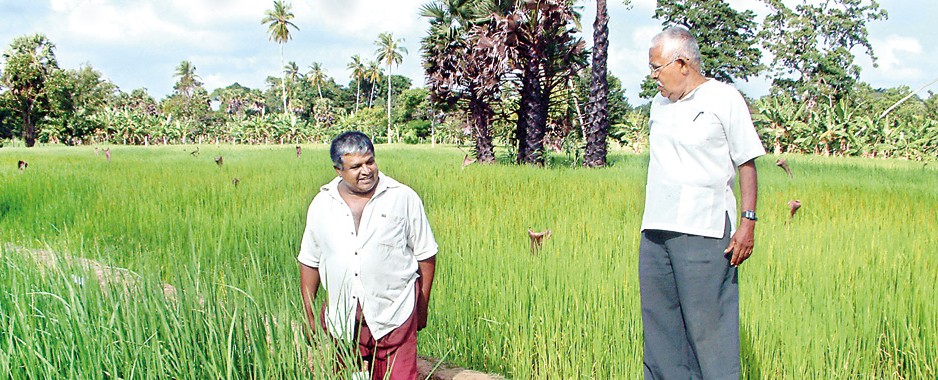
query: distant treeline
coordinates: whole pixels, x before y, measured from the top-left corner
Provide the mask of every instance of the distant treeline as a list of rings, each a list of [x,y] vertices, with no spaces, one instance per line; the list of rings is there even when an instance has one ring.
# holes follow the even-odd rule
[[[638,152],[646,148],[648,108],[628,103],[620,80],[607,72],[602,86],[605,50],[586,51],[578,14],[567,0],[544,0],[542,6],[515,2],[431,0],[420,11],[430,23],[420,51],[427,78],[427,88],[413,88],[409,78],[387,74],[406,52],[389,33],[379,34],[375,59],[352,56],[347,66],[352,78],[347,85],[337,84],[316,61],[305,72],[294,62],[285,63],[283,77],[267,77],[265,89],[250,89],[237,83],[208,92],[191,61],[182,61],[176,69],[173,93],[158,101],[141,88],[125,93],[89,65],[73,69],[59,68],[54,52],[55,45],[42,34],[17,37],[4,52],[0,90],[0,139],[73,145],[95,143],[130,144],[167,144],[216,142],[254,144],[325,142],[342,130],[361,129],[381,142],[472,144],[482,162],[492,162],[492,146],[502,146],[517,162],[542,164],[544,152],[553,151],[581,157],[591,135]],[[758,24],[752,11],[737,12],[723,1],[660,0],[655,17],[665,25],[688,25],[700,41],[704,75],[731,83],[764,74],[773,80],[770,94],[748,102],[764,144],[770,151],[852,156],[895,157],[919,160],[938,159],[938,98],[930,90],[924,98],[907,86],[878,90],[861,81],[852,50],[860,48],[876,61],[867,36],[866,23],[888,17],[875,1],[838,0],[789,8],[777,1],[765,0],[770,13]],[[642,85],[642,98],[654,96],[654,84],[648,77]],[[596,16],[609,21],[602,0]],[[763,51],[774,57],[768,66],[761,63]]]

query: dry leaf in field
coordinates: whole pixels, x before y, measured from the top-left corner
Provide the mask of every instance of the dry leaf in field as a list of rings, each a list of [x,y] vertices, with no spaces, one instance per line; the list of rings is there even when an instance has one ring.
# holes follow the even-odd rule
[[[539,232],[535,232],[529,228],[528,232],[530,240],[531,250],[531,254],[536,254],[540,248],[544,240],[549,239],[553,232],[549,229]]]
[[[475,159],[470,157],[470,155],[466,154],[468,155],[465,155],[462,165],[462,167],[463,169],[476,161]]]
[[[801,207],[801,202],[798,200],[789,200],[788,204],[790,208],[790,218],[793,218],[798,209]]]
[[[793,178],[792,173],[785,159],[779,159],[776,161],[776,165],[783,169],[787,174],[788,174],[789,178]]]

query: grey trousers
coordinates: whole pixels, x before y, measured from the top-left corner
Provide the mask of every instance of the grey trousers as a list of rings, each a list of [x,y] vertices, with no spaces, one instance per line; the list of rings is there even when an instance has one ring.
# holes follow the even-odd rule
[[[650,230],[643,231],[640,246],[639,270],[642,316],[644,332],[644,374],[646,379],[738,379],[740,375],[739,336],[739,320],[737,270],[729,264],[730,255],[722,253],[730,241],[729,219],[722,239],[704,237],[666,231]]]

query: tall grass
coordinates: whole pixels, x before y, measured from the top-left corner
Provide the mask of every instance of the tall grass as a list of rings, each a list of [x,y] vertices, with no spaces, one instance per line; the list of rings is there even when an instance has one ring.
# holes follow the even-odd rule
[[[324,146],[307,146],[299,159],[292,147],[240,147],[203,145],[195,157],[193,145],[151,148],[111,147],[112,162],[86,148],[0,149],[0,242],[91,258],[139,273],[139,284],[128,289],[100,289],[87,269],[75,266],[53,271],[10,249],[0,250],[0,371],[17,377],[246,378],[346,377],[318,354],[320,344],[304,344],[295,258],[310,198],[334,175]],[[472,368],[518,378],[632,378],[640,376],[642,339],[637,276],[637,251],[647,156],[615,154],[611,168],[592,170],[565,167],[471,166],[460,170],[461,152],[453,148],[378,146],[379,169],[414,188],[423,197],[440,249],[429,327],[420,334],[420,352]],[[938,327],[934,285],[938,282],[938,169],[915,162],[826,158],[785,156],[794,171],[793,180],[773,165],[775,156],[759,159],[760,196],[755,255],[740,269],[743,368],[748,378],[934,378],[938,373]],[[552,229],[553,235],[535,255],[530,250],[526,229]],[[805,206],[789,221],[786,201],[798,198]],[[179,295],[175,302],[164,297],[160,283],[174,284]],[[24,173],[14,169],[17,159],[30,162]],[[224,156],[221,168],[211,158]]]

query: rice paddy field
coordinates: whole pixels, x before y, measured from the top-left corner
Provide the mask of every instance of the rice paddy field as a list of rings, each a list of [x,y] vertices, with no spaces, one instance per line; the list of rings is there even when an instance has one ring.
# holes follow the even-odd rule
[[[331,368],[329,349],[317,336],[305,339],[296,258],[308,204],[321,185],[335,176],[325,146],[305,146],[299,158],[293,146],[206,146],[110,147],[110,162],[99,147],[0,148],[0,372],[15,378],[65,378],[69,379],[346,378],[350,375]],[[613,152],[610,167],[596,170],[571,167],[559,156],[546,168],[506,165],[461,167],[463,152],[453,147],[401,146],[377,146],[377,162],[381,171],[413,187],[422,197],[440,248],[429,326],[420,333],[419,354],[514,379],[629,379],[642,377],[642,342],[637,271],[639,231],[648,156]],[[936,379],[938,365],[938,163],[785,155],[794,178],[775,166],[776,156],[759,158],[759,217],[754,255],[740,268],[742,363],[745,378],[758,379]],[[536,254],[530,249],[527,229],[553,231]],[[790,219],[788,200],[801,200],[802,208]],[[17,169],[19,159],[29,163],[23,172]]]

